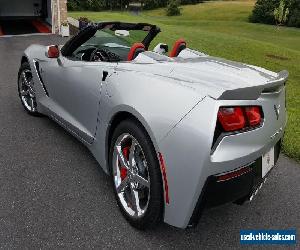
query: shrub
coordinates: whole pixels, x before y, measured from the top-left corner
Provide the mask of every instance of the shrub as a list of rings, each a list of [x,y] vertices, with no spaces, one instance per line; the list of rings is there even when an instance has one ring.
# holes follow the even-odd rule
[[[168,2],[167,0],[144,0],[143,3],[143,8],[146,9],[153,9],[161,7],[166,7]]]
[[[79,7],[76,1],[68,1],[67,4],[69,12],[70,11],[74,11],[78,10]]]
[[[181,5],[196,4],[201,3],[205,0],[181,0],[180,3]]]
[[[153,9],[163,7],[167,7],[169,1],[167,0],[143,0],[143,8],[146,9]],[[181,0],[180,3],[180,4],[184,5],[189,4],[195,4],[203,2],[205,0]]]
[[[278,8],[279,4],[279,0],[258,0],[256,3],[251,16],[250,17],[250,21],[253,22],[258,23],[275,24],[274,11],[275,8]]]
[[[294,10],[290,17],[288,22],[288,26],[295,27],[296,27],[300,28],[300,9],[295,9],[297,10]]]
[[[180,5],[178,0],[170,0],[169,4],[168,4],[166,12],[167,12],[167,16],[177,16],[181,14],[180,11],[179,5],[180,7]]]
[[[290,6],[289,7],[290,13],[288,21],[288,26],[297,27],[299,27],[300,29],[300,0],[291,0]]]

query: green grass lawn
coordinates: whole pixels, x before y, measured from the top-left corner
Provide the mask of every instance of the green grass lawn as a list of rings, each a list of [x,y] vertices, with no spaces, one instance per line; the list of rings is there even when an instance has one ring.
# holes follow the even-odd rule
[[[300,29],[293,28],[277,27],[268,25],[248,23],[248,18],[253,8],[255,2],[251,0],[245,0],[243,1],[216,1],[182,7],[182,15],[177,17],[166,17],[163,9],[143,12],[140,16],[136,16],[126,12],[70,12],[69,15],[75,18],[85,16],[94,21],[104,21],[111,20],[133,22],[147,22],[155,24],[161,27],[162,31],[153,43],[164,42],[172,46],[175,40],[182,37],[187,41],[189,47],[199,50],[211,55],[239,61],[260,66],[277,72],[281,70],[286,69],[290,72],[290,76],[287,87],[288,109],[288,125],[284,141],[284,153],[300,162]]]

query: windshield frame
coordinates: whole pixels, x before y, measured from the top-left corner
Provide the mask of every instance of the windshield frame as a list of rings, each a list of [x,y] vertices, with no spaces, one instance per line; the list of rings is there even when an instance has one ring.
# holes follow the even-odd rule
[[[145,23],[133,23],[113,22],[103,22],[91,24],[86,28],[81,31],[75,36],[72,38],[62,47],[61,52],[63,56],[67,57],[72,56],[73,52],[95,35],[98,30],[108,29],[112,31],[121,30],[129,30],[127,31],[135,30],[148,31],[146,37],[141,41],[144,45],[147,51],[152,41],[157,35],[157,34],[161,32],[160,28],[158,26]]]

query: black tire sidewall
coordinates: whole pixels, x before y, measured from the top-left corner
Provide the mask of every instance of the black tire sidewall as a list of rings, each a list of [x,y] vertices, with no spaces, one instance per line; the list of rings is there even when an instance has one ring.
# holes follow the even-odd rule
[[[136,228],[141,229],[153,228],[161,221],[163,212],[163,205],[164,201],[163,194],[163,187],[161,174],[158,160],[155,149],[149,136],[146,131],[140,123],[136,121],[132,120],[125,120],[120,123],[116,128],[113,134],[110,147],[109,154],[109,168],[114,191],[117,201],[119,207],[122,213],[129,223]],[[133,136],[138,142],[142,148],[148,164],[148,169],[150,180],[150,198],[148,206],[146,211],[143,217],[137,219],[132,217],[126,212],[121,203],[115,188],[113,172],[112,161],[113,152],[115,143],[118,137],[123,133],[127,133]]]

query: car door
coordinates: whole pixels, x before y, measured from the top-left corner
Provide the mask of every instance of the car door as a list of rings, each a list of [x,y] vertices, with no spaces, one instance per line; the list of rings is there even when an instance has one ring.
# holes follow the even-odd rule
[[[60,56],[55,63],[48,64],[44,66],[41,70],[42,77],[46,84],[49,97],[51,101],[49,108],[54,114],[56,119],[77,136],[81,138],[88,143],[92,143],[96,132],[97,123],[104,77],[112,66],[101,62],[88,62],[72,60],[62,56]]]

